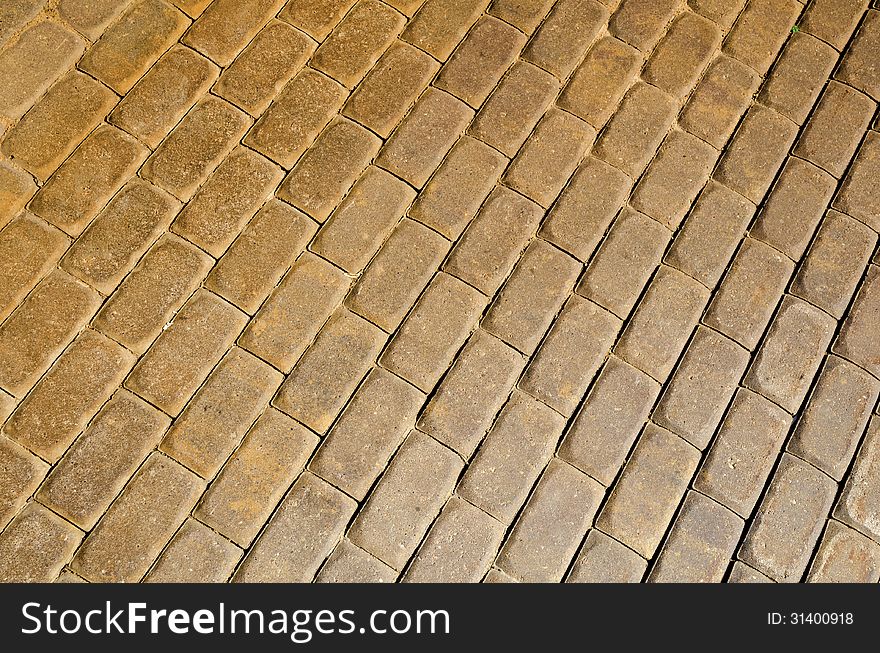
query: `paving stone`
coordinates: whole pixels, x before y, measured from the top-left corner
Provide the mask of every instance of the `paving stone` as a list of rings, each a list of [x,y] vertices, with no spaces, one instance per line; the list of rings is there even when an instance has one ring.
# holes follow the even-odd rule
[[[181,41],[194,48],[221,66],[228,66],[239,52],[251,41],[256,34],[282,7],[284,0],[215,0],[194,23]]]
[[[512,188],[532,199],[546,209],[559,194],[596,137],[596,130],[578,118],[554,107],[545,115],[504,174],[504,182]]]
[[[737,515],[703,495],[693,491],[689,491],[660,554],[653,566],[647,582],[664,583],[721,583],[744,527],[744,521]]]
[[[413,424],[418,410],[426,398],[420,391],[398,377],[380,368],[374,368],[358,389],[310,463],[309,469],[358,499],[363,499]]]
[[[213,264],[214,260],[189,243],[171,234],[166,234],[152,247],[104,305],[94,320],[95,328],[139,354],[144,353],[198,286]]]
[[[829,520],[820,545],[805,582],[816,583],[876,583],[880,578],[880,546],[856,531],[852,530],[833,520]]]
[[[675,97],[682,98],[691,91],[721,42],[721,31],[712,21],[690,12],[684,12],[675,19],[649,59],[643,72],[643,78],[648,82],[666,91]]]
[[[589,532],[579,555],[566,581],[570,583],[636,583],[640,582],[646,570],[647,562],[633,551],[600,531],[594,529]]]
[[[88,582],[69,570],[70,569],[64,568],[58,578],[53,581],[55,583],[75,584],[78,583],[86,583]]]
[[[402,29],[406,21],[404,17],[386,5],[376,0],[359,0],[329,36],[318,48],[311,60],[311,65],[349,88],[354,88],[374,65],[382,53]]]
[[[645,215],[626,207],[616,219],[607,236],[590,262],[577,288],[577,293],[590,299],[624,319],[628,316],[658,265],[671,236],[671,232]]]
[[[402,569],[452,492],[464,463],[459,456],[430,437],[413,430],[392,460],[387,470],[369,497],[347,533],[350,540],[397,570]]]
[[[595,0],[563,0],[554,4],[553,9],[530,41],[521,57],[550,72],[560,80],[565,80],[575,68],[589,46],[595,41],[597,36],[607,23],[609,15],[608,9]]]
[[[78,68],[100,80],[123,96],[164,52],[176,41],[191,24],[186,16],[161,0],[137,0],[103,35],[98,42],[89,48],[78,64]]]
[[[297,207],[318,221],[323,222],[333,211],[376,155],[381,144],[381,140],[364,128],[343,118],[333,120],[303,156],[285,179],[277,194],[281,198]]]
[[[109,121],[135,136],[152,148],[156,148],[165,137],[217,78],[219,70],[215,64],[188,48],[177,45],[169,50],[125,96],[109,116]]]
[[[283,172],[267,159],[246,148],[239,146],[221,163],[175,220],[172,229],[217,258],[221,256],[283,178]]]
[[[834,517],[861,532],[876,541],[880,541],[880,516],[878,516],[878,493],[880,489],[878,470],[880,459],[880,419],[873,417],[864,440],[857,454],[854,465],[834,511]]]
[[[823,309],[839,319],[843,317],[877,242],[877,235],[861,223],[845,215],[832,210],[827,213],[806,257],[802,262],[792,285],[792,293]]]
[[[0,535],[0,582],[9,583],[29,583],[50,582],[57,577],[82,540],[84,534],[78,529],[37,503],[29,503]]]
[[[24,213],[7,225],[0,233],[0,298],[0,321],[4,320],[35,286],[55,265],[58,259],[69,245],[69,240],[63,233],[28,214]]]
[[[15,398],[3,391],[0,391],[0,421],[5,421],[5,420],[13,410],[16,403]]]
[[[427,0],[408,23],[401,38],[431,55],[439,61],[445,61],[486,7],[488,0]]]
[[[126,381],[125,386],[172,416],[179,414],[185,405],[236,338],[246,323],[246,316],[236,309],[208,291],[199,290],[176,315],[149,350],[139,361]]]
[[[14,396],[21,397],[30,389],[72,340],[101,304],[98,294],[63,272],[57,270],[50,273],[0,327],[0,386]]]
[[[386,4],[396,9],[410,18],[424,2],[424,0],[387,0]]]
[[[729,29],[736,19],[746,2],[746,0],[688,0],[688,6],[695,12],[715,22],[724,29]]]
[[[553,410],[522,392],[516,391],[502,410],[461,480],[457,491],[459,495],[505,524],[510,524],[528,497],[532,487],[551,457],[565,424],[564,418]]]
[[[517,583],[517,581],[505,573],[493,567],[487,573],[481,582],[484,583]]]
[[[264,205],[211,271],[205,282],[205,286],[223,297],[249,314],[254,314],[298,255],[302,252],[317,230],[317,225],[306,216],[294,208],[277,200],[273,199]]]
[[[28,173],[13,166],[5,161],[0,161],[0,229],[16,216],[37,191],[37,187],[33,179]]]
[[[115,94],[98,82],[74,70],[61,78],[5,136],[2,145],[2,151],[15,163],[30,172],[41,181],[45,181],[92,130],[109,111],[117,101]]]
[[[475,218],[468,226],[443,265],[443,269],[472,285],[488,296],[493,296],[513,268],[529,241],[534,237],[544,213],[539,205],[500,185],[491,194]]]
[[[284,382],[273,404],[316,432],[323,434],[328,430],[376,359],[387,337],[379,328],[348,310],[340,309],[330,319],[318,334],[316,339]]]
[[[616,11],[612,14],[608,27],[610,33],[614,36],[647,53],[651,51],[660,39],[665,27],[678,9],[679,0],[622,0]]]
[[[307,348],[348,289],[350,281],[338,268],[307,252],[299,257],[257,313],[240,338],[239,344],[284,372],[288,372]]]
[[[129,392],[121,390],[104,406],[86,430],[72,445],[54,468],[38,492],[37,498],[48,507],[85,530],[91,530],[159,440],[170,424],[170,418]]]
[[[41,11],[46,4],[46,0],[9,0],[4,6],[0,15],[0,43],[5,44],[8,38],[17,33]]]
[[[734,561],[731,572],[727,581],[729,583],[746,583],[750,584],[765,583],[774,583],[774,581],[740,561]]]
[[[199,519],[246,549],[252,542],[294,480],[300,473],[318,442],[318,438],[308,430],[280,412],[270,408],[253,425],[239,447],[226,463],[200,502],[194,514]]]
[[[356,283],[346,299],[346,306],[388,332],[393,332],[403,320],[445,256],[450,245],[444,238],[427,228],[408,219],[403,219],[394,229],[378,253]]]
[[[477,323],[487,301],[486,297],[466,284],[446,273],[439,273],[431,282],[383,353],[380,361],[383,366],[427,393],[435,386]]]
[[[811,116],[800,136],[793,152],[798,156],[808,160],[839,178],[843,176],[876,109],[876,103],[868,97],[849,87],[830,80],[817,107]]]
[[[854,303],[843,323],[840,333],[833,347],[834,352],[851,360],[876,376],[880,375],[880,345],[876,336],[880,314],[880,270],[872,265],[868,269]]]
[[[528,247],[482,322],[482,327],[524,353],[531,354],[547,330],[554,316],[562,306],[581,270],[579,262],[542,240],[536,239]]]
[[[784,453],[777,470],[740,550],[739,556],[747,563],[779,582],[799,582],[808,564],[824,525],[825,517],[831,508],[837,489],[837,484],[830,478],[798,458]]]
[[[442,68],[434,85],[450,93],[463,100],[473,107],[478,108],[485,100],[525,45],[527,39],[520,31],[500,20],[490,17],[484,17],[479,20]]]
[[[387,138],[434,76],[441,66],[433,58],[406,43],[395,41],[385,52],[371,71],[352,93],[343,110],[344,115],[364,125],[382,137]]]
[[[749,2],[725,41],[723,49],[725,53],[747,64],[761,74],[765,74],[785,42],[803,8],[801,3],[796,0],[755,0]]]
[[[707,447],[749,363],[749,353],[737,344],[714,331],[699,326],[694,336],[652,416],[655,422],[681,436],[701,450]]]
[[[837,61],[839,55],[833,48],[808,34],[799,32],[792,35],[781,56],[763,86],[758,100],[789,118],[798,124],[803,124]]]
[[[787,446],[787,450],[814,465],[839,481],[844,477],[869,420],[872,408],[876,404],[880,385],[875,379],[851,363],[835,356],[828,356],[809,401]]]
[[[833,207],[863,222],[876,231],[880,228],[880,200],[877,196],[876,189],[876,182],[877,176],[880,171],[880,133],[869,131],[833,203]]]
[[[196,18],[202,13],[212,0],[171,0],[172,3],[190,16]]]
[[[867,2],[863,0],[817,0],[809,4],[799,23],[801,32],[811,34],[834,46],[838,50],[843,51],[866,9]]]
[[[583,261],[588,261],[620,208],[624,203],[633,183],[626,175],[610,165],[589,155],[579,167],[549,213],[539,232],[541,237],[553,243]]]
[[[742,115],[746,112],[760,83],[761,79],[757,73],[743,63],[722,54],[711,63],[686,104],[678,120],[684,129],[718,148],[722,148],[734,131]]]
[[[775,317],[744,381],[746,386],[772,400],[792,413],[796,412],[806,395],[836,328],[836,320],[818,309],[796,298],[785,296]]]
[[[577,115],[598,129],[610,118],[624,93],[638,74],[644,56],[633,48],[619,40],[609,36],[605,36],[593,45],[566,85],[558,101],[560,107]]]
[[[418,428],[434,437],[459,453],[467,459],[471,457],[510,393],[525,364],[520,354],[483,330],[478,330],[473,334],[436,390],[419,418]]]
[[[242,440],[246,432],[269,402],[283,379],[281,373],[240,348],[233,348],[211,373],[162,441],[159,449],[201,476],[209,479],[215,476],[225,461]]]
[[[18,118],[27,111],[58,77],[77,61],[85,49],[85,43],[82,38],[54,21],[49,20],[37,23],[24,31],[14,43],[0,53],[0,116],[10,119]]]
[[[356,0],[327,0],[317,3],[312,0],[289,0],[280,13],[279,17],[307,33],[318,41],[323,41],[326,37],[354,4]]]
[[[182,523],[204,489],[204,482],[193,473],[159,453],[153,453],[135,475],[80,548],[71,565],[74,572],[93,582],[134,582],[140,580]],[[150,519],[143,519],[148,506]]]
[[[547,467],[499,554],[497,561],[499,567],[516,579],[525,582],[559,582],[576,552],[598,509],[605,490],[600,484],[564,462],[554,458]]]
[[[111,22],[124,10],[129,3],[128,0],[92,0],[88,1],[78,0],[59,0],[57,8],[59,15],[70,25],[93,41],[97,39]]]
[[[216,93],[256,117],[262,114],[274,98],[302,67],[315,50],[315,44],[300,31],[281,21],[272,20],[258,33],[247,47],[225,71],[213,89]]]
[[[675,116],[676,108],[671,97],[659,89],[638,81],[624,97],[620,107],[606,127],[593,150],[594,155],[613,165],[635,179],[639,177],[657,150]]]
[[[50,462],[56,462],[124,378],[135,362],[135,357],[118,344],[91,330],[85,330],[57,360],[53,366],[37,384],[8,420],[4,432],[10,437]]]
[[[560,445],[559,456],[590,475],[606,486],[610,486],[627,457],[631,448],[643,426],[660,391],[660,385],[642,372],[611,356],[607,361]]]
[[[704,323],[738,342],[751,351],[756,347],[794,270],[794,263],[770,247],[750,238],[746,238],[713,299],[703,319]]]
[[[855,88],[868,94],[876,100],[880,100],[880,66],[875,55],[880,44],[880,11],[872,10],[866,13],[863,23],[848,49],[839,68],[835,74],[835,78]]]
[[[408,215],[451,239],[457,239],[474,216],[499,178],[507,162],[505,157],[492,148],[468,136],[463,136],[453,147],[424,189],[420,192]]]
[[[736,394],[730,409],[711,447],[700,472],[694,482],[694,488],[712,498],[746,518],[751,514],[758,500],[791,424],[791,417],[780,408],[761,396],[741,388]]]
[[[167,229],[180,206],[179,201],[154,185],[134,177],[109,203],[67,252],[61,262],[61,267],[105,295],[109,296],[157,237]]]
[[[489,13],[501,18],[527,34],[531,34],[542,21],[554,3],[553,0],[494,0],[489,8]]]
[[[362,549],[350,543],[348,539],[343,538],[335,548],[316,577],[315,582],[320,583],[392,583],[397,578],[398,572]]]
[[[345,98],[345,89],[333,80],[309,68],[305,68],[288,83],[244,139],[244,143],[289,169],[313,142],[339,109]]]
[[[187,519],[157,561],[145,578],[145,582],[154,583],[216,583],[226,581],[232,573],[243,552],[235,545],[194,519]]]
[[[233,578],[234,582],[305,582],[311,580],[338,540],[357,506],[353,500],[329,484],[309,473],[303,473],[282,502],[264,531],[249,552]]]
[[[649,423],[642,435],[613,490],[596,521],[597,527],[629,546],[642,555],[650,558],[656,551],[698,465],[700,456],[698,451],[679,437]]]
[[[41,483],[49,469],[48,465],[33,454],[6,437],[0,437],[0,528],[4,528],[25,503]]]
[[[473,110],[452,95],[430,87],[422,96],[401,124],[387,141],[376,160],[377,164],[420,189],[441,162],[473,116]]]

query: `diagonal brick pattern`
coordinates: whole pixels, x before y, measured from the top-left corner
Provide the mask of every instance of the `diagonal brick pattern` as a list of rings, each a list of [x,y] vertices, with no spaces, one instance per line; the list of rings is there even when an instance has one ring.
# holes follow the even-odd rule
[[[880,577],[880,121],[880,3],[858,0],[15,0],[0,11],[0,581],[633,582],[877,582]]]

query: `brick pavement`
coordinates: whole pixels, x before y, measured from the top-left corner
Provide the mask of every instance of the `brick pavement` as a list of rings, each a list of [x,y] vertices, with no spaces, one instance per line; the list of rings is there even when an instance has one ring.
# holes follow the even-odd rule
[[[858,0],[12,0],[0,11],[0,581],[90,581],[877,582],[880,577],[880,115],[880,3]]]

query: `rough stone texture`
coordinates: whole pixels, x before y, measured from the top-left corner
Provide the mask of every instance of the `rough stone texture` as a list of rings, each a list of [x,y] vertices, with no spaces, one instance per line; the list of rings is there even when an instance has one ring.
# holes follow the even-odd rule
[[[242,551],[235,545],[194,519],[188,519],[183,525],[171,541],[144,580],[149,583],[212,583],[223,582],[228,579],[242,555]]]
[[[724,52],[754,68],[760,74],[766,73],[789,34],[803,6],[796,0],[754,0],[749,2],[725,41]]]
[[[29,503],[0,535],[0,582],[9,583],[30,583],[51,582],[57,577],[82,540],[84,534],[78,529],[37,503]]]
[[[182,41],[205,55],[221,66],[228,66],[236,56],[268,20],[277,13],[285,0],[215,0],[199,17],[187,32]]]
[[[307,33],[318,41],[323,41],[326,37],[354,4],[356,0],[333,0],[317,3],[312,0],[289,0],[280,13],[279,17]]]
[[[880,459],[880,421],[875,415],[868,428],[868,432],[856,456],[855,463],[845,485],[834,511],[834,517],[860,531],[875,541],[880,543],[880,515],[877,498],[880,488],[877,471]]]
[[[771,583],[776,582],[771,579],[738,560],[733,563],[732,568],[727,580],[728,583],[742,583],[746,584]]]
[[[829,520],[819,548],[813,561],[806,581],[813,583],[876,583],[880,577],[880,545],[834,520]]]
[[[647,568],[647,561],[627,547],[598,530],[593,529],[589,532],[578,558],[565,582],[586,583],[636,583],[640,582]]]
[[[4,161],[0,161],[0,228],[6,225],[25,205],[37,191],[37,187],[32,177],[26,172],[15,167]]]
[[[488,0],[427,0],[415,14],[403,32],[401,38],[426,52],[439,61],[445,61],[486,7]]]
[[[683,97],[690,92],[721,42],[721,32],[715,24],[707,19],[689,12],[684,12],[673,21],[665,35],[651,55],[643,72],[643,76],[646,81],[666,91],[676,97]]]
[[[619,7],[612,15],[609,24],[609,30],[611,34],[623,40],[644,52],[650,52],[657,43],[661,36],[666,25],[675,13],[679,4],[678,0],[622,0]]]
[[[876,376],[880,373],[880,345],[876,337],[878,321],[880,317],[880,269],[873,265],[869,267],[848,317],[844,321],[833,347],[834,352],[851,360]]]
[[[595,0],[564,0],[554,4],[553,8],[525,49],[522,58],[533,63],[550,72],[559,79],[565,80],[576,66],[588,47],[594,40],[609,18],[608,9]]]
[[[0,528],[4,528],[30,497],[40,484],[48,470],[48,465],[33,454],[6,437],[1,437],[0,442]]]
[[[394,582],[398,575],[397,571],[389,567],[380,560],[351,543],[347,539],[343,539],[336,547],[323,566],[315,579],[317,583],[377,583]]]
[[[880,201],[877,197],[876,188],[874,183],[880,170],[880,134],[875,131],[869,131],[866,136],[833,204],[835,208],[863,222],[876,231],[880,228]]]
[[[863,23],[845,56],[835,78],[868,94],[876,100],[880,99],[880,65],[877,60],[875,54],[880,43],[880,11],[873,10],[867,12]]]
[[[843,50],[852,34],[855,30],[867,4],[866,0],[817,0],[810,3],[800,22],[800,27],[802,31],[813,35],[832,45],[839,50]]]

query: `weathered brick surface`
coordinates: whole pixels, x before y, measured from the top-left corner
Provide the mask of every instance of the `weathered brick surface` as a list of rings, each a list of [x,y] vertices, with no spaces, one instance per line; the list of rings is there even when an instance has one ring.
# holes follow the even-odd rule
[[[863,222],[876,231],[880,228],[880,201],[877,197],[874,181],[880,171],[880,133],[869,131],[866,136],[837,196],[833,203],[833,207]]]
[[[29,583],[50,582],[57,577],[82,540],[84,534],[78,529],[37,503],[29,503],[0,535],[0,582],[9,583]]]
[[[488,0],[427,0],[415,14],[404,31],[401,38],[441,61],[445,61],[458,43],[488,4]]]
[[[398,575],[397,571],[388,566],[380,560],[343,538],[336,546],[316,577],[314,582],[323,583],[377,583],[394,582]]]
[[[880,269],[873,265],[868,268],[849,315],[843,323],[840,333],[833,346],[834,352],[851,360],[876,376],[880,373],[880,344],[877,340],[876,336],[880,314]]]
[[[880,578],[880,546],[861,534],[833,520],[829,520],[820,545],[805,581],[813,583],[876,583]]]
[[[802,4],[796,0],[752,0],[747,4],[745,9],[725,41],[724,52],[748,65],[761,74],[766,73],[789,34],[791,29],[802,10]]]
[[[648,563],[632,550],[598,530],[593,529],[589,532],[578,557],[566,582],[587,583],[636,583],[641,581]]]
[[[527,34],[531,34],[546,15],[553,4],[553,0],[493,0],[488,12],[497,16],[514,25]]]
[[[356,0],[333,0],[317,3],[312,0],[289,0],[280,13],[279,17],[307,33],[318,41],[323,41],[326,37],[354,4]]]
[[[877,499],[880,488],[877,469],[880,464],[880,419],[874,416],[868,428],[868,432],[856,456],[855,464],[847,480],[843,491],[834,510],[835,517],[876,541],[880,541],[880,513]]]
[[[6,161],[0,161],[0,228],[6,225],[25,205],[38,190],[33,178],[28,173],[13,166]]]
[[[763,574],[757,571],[737,559],[734,562],[727,580],[728,583],[745,583],[750,584],[765,583],[774,583],[774,581]]]
[[[523,58],[550,72],[562,81],[568,77],[590,45],[604,26],[609,16],[608,9],[595,0],[565,0],[554,4],[553,9],[530,41],[523,54]]]
[[[863,0],[818,0],[809,4],[799,24],[801,31],[811,34],[830,44],[839,50],[843,50],[857,26],[866,8],[867,3]]]
[[[98,37],[112,20],[125,8],[128,3],[115,0],[95,0],[87,3],[80,0],[60,0],[58,7],[59,15],[79,32],[94,40]],[[179,0],[175,4],[179,5],[183,2],[192,2],[192,0]]]
[[[681,98],[689,93],[720,44],[721,40],[721,31],[712,21],[689,12],[684,12],[674,20],[665,35],[651,55],[643,72],[644,79],[674,96]]]
[[[194,519],[187,519],[166,548],[145,578],[145,582],[154,583],[212,583],[223,582],[228,579],[242,555],[242,551],[232,543]]]
[[[1,437],[0,442],[0,528],[4,528],[38,487],[48,470],[48,465],[32,453],[6,437]]]
[[[611,34],[644,52],[650,52],[657,43],[661,36],[666,25],[676,12],[679,4],[678,0],[622,0],[616,11],[612,14],[609,24],[609,30]]]
[[[215,0],[200,16],[187,32],[182,41],[202,53],[221,66],[228,66],[237,55],[269,19],[277,13],[285,0]]]
[[[877,61],[875,54],[880,43],[880,11],[872,10],[867,13],[860,29],[848,50],[839,69],[835,74],[835,78],[868,94],[876,100],[880,99],[880,65]]]
[[[746,3],[746,0],[688,0],[687,4],[693,11],[715,22],[723,28],[727,29],[731,26]]]

